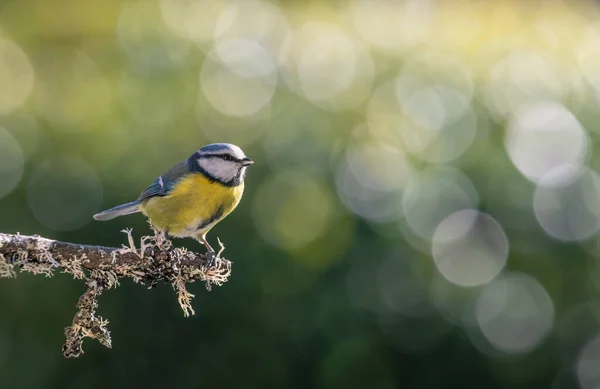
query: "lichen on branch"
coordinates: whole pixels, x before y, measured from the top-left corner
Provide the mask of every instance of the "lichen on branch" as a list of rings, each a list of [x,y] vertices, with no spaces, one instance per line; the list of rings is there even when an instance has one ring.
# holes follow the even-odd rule
[[[83,353],[82,344],[85,337],[95,338],[104,346],[111,348],[110,333],[107,328],[108,321],[97,315],[98,298],[104,290],[117,287],[121,278],[131,278],[135,282],[152,288],[162,281],[170,283],[176,292],[178,301],[186,317],[195,313],[191,304],[192,294],[187,291],[186,284],[198,280],[205,283],[207,290],[211,290],[211,285],[221,285],[228,280],[231,270],[231,262],[221,257],[224,247],[220,242],[221,248],[213,265],[209,267],[206,256],[194,253],[183,248],[177,248],[162,234],[154,230],[154,236],[143,236],[140,241],[140,248],[136,249],[131,230],[124,230],[128,239],[128,245],[117,248],[83,245],[46,239],[37,235],[27,236],[0,233],[0,278],[16,277],[16,270],[51,277],[57,270],[70,274],[76,279],[84,279],[88,290],[80,297],[77,306],[78,310],[71,325],[65,328],[66,341],[63,347],[64,357],[78,357]]]

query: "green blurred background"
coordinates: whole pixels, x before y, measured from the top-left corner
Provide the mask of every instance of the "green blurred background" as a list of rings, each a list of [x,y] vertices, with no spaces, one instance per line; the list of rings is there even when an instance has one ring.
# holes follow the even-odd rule
[[[197,0],[125,1],[30,0],[0,2],[0,232],[34,234],[77,243],[119,246],[126,241],[121,229],[132,226],[136,238],[149,232],[141,214],[99,223],[90,218],[95,212],[134,199],[155,177],[208,142],[233,142],[257,162],[249,171],[245,195],[237,210],[208,234],[213,247],[218,236],[227,246],[226,257],[234,262],[230,281],[208,293],[200,283],[191,285],[196,315],[185,319],[169,284],[148,290],[129,281],[101,296],[99,314],[109,319],[114,345],[112,351],[86,339],[84,356],[74,360],[62,358],[63,328],[70,324],[83,284],[63,274],[50,278],[21,274],[15,279],[0,279],[0,388],[491,388],[598,388],[600,384],[600,186],[598,144],[600,137],[600,13],[595,3],[563,1],[296,1],[282,2]],[[175,242],[203,253],[205,248],[190,239]]]

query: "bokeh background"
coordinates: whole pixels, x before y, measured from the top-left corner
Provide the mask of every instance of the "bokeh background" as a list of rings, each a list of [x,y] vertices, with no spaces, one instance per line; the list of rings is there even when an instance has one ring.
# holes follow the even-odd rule
[[[209,234],[213,246],[219,236],[234,267],[230,281],[208,293],[201,284],[193,284],[195,316],[184,318],[169,284],[150,290],[128,281],[101,297],[99,313],[109,319],[115,347],[110,351],[87,339],[83,356],[73,361],[62,358],[63,329],[71,322],[83,284],[64,275],[48,278],[26,274],[0,281],[0,388],[449,388],[598,388],[600,384],[600,159],[600,10],[594,2],[548,1],[268,1],[171,0],[122,1],[32,0],[0,3],[0,232],[34,234],[79,243],[119,246],[126,241],[120,230],[132,226],[137,237],[149,232],[141,214],[99,223],[90,218],[96,212],[133,199],[158,175],[208,142],[233,142],[257,162],[249,171],[245,196],[237,210]],[[205,248],[188,239],[175,242],[201,252]]]

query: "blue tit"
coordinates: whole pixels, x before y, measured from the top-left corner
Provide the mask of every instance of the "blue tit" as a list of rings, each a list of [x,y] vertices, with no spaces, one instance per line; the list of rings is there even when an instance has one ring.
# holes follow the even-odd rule
[[[186,160],[176,165],[154,180],[139,196],[135,201],[117,206],[94,215],[94,219],[104,221],[120,216],[138,212],[142,212],[159,232],[174,237],[193,237],[202,243],[207,249],[210,263],[216,254],[206,239],[206,234],[237,207],[243,195],[246,170],[253,163],[237,145],[224,143],[207,144],[195,152]]]

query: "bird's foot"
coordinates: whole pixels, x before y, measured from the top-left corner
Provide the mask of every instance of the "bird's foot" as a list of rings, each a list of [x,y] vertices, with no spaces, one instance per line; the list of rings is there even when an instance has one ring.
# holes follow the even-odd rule
[[[206,268],[208,269],[213,268],[216,264],[217,255],[216,254],[214,250],[208,250],[206,254]]]

